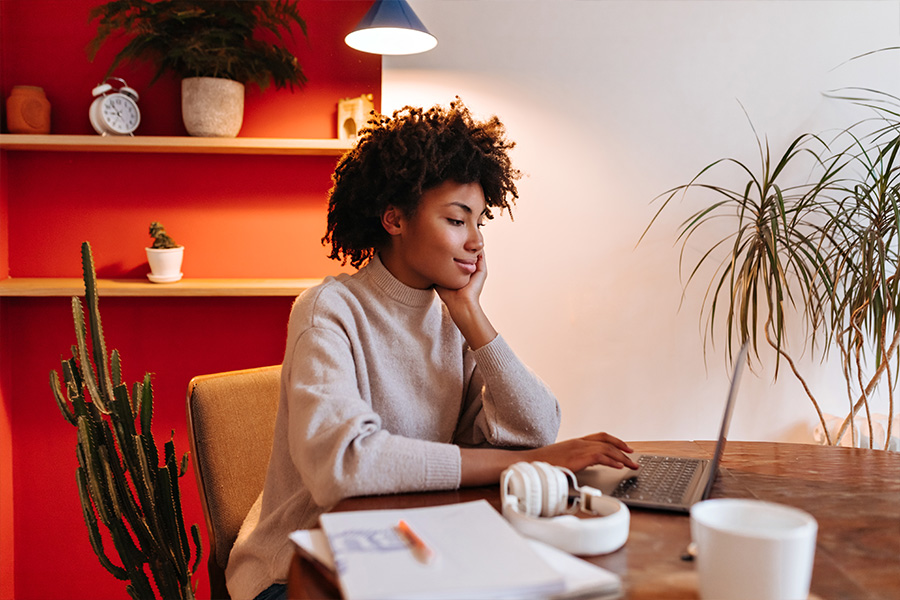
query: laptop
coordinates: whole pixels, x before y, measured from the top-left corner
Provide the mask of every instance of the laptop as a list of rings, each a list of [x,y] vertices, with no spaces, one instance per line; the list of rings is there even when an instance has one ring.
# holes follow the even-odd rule
[[[702,459],[651,454],[635,453],[632,458],[641,466],[640,470],[618,469],[600,465],[589,467],[576,474],[579,484],[596,488],[605,494],[616,498],[631,507],[687,512],[693,504],[708,497],[716,477],[724,448],[741,375],[748,351],[748,345],[745,341],[739,352],[734,368],[715,451],[712,459]]]

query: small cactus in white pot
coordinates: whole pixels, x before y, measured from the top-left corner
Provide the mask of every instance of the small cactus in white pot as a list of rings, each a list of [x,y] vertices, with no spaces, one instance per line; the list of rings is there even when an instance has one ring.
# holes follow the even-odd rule
[[[145,249],[151,272],[147,275],[151,282],[158,283],[172,283],[180,280],[183,276],[181,269],[184,247],[177,244],[166,232],[161,223],[155,221],[151,223],[149,232],[153,239],[153,244]]]

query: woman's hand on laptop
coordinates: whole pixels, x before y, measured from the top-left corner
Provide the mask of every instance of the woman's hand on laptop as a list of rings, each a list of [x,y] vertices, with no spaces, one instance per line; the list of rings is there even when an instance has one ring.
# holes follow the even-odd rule
[[[624,441],[605,433],[597,433],[583,437],[555,443],[544,447],[527,450],[509,450],[497,448],[461,448],[461,486],[486,485],[497,482],[502,471],[517,462],[543,461],[556,466],[565,467],[575,472],[596,464],[607,465],[616,468],[638,469],[638,465],[626,455],[634,451]]]
[[[605,432],[601,432],[582,437],[560,442],[547,446],[523,452],[529,461],[543,461],[558,466],[565,467],[576,472],[593,465],[600,464],[616,468],[627,467],[633,469],[638,469],[639,465],[627,455],[634,451],[623,441]]]

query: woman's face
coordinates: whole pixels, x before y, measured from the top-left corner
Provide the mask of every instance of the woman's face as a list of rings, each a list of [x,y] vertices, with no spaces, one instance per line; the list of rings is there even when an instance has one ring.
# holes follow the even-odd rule
[[[426,289],[435,285],[450,289],[459,289],[465,286],[476,269],[476,263],[483,249],[483,238],[480,228],[485,220],[486,204],[480,183],[460,184],[450,180],[425,192],[414,215],[409,217],[390,206],[385,213],[383,223],[391,238],[391,243],[380,251],[382,262],[399,281],[413,288]]]

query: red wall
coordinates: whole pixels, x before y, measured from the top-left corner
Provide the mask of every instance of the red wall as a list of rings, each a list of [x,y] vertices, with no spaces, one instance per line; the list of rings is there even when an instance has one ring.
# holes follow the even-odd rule
[[[14,597],[14,524],[12,466],[13,462],[11,422],[7,400],[10,396],[7,387],[10,377],[9,363],[2,341],[4,335],[3,306],[0,299],[0,599],[7,600]],[[0,150],[0,280],[8,275],[8,261],[6,240],[8,239],[6,153]]]
[[[160,220],[185,249],[185,277],[319,277],[340,271],[319,242],[325,228],[325,198],[335,157],[313,157],[17,152],[0,153],[0,276],[80,276],[79,250],[82,240],[91,241],[100,276],[143,278],[148,269],[143,252],[150,220]],[[0,306],[0,598],[128,598],[123,585],[101,568],[87,540],[74,481],[75,433],[58,412],[49,389],[48,376],[74,341],[69,298],[2,298]],[[101,298],[100,304],[108,346],[121,351],[129,383],[152,371],[156,404],[154,432],[160,445],[174,429],[178,454],[188,450],[183,403],[189,379],[198,374],[280,363],[291,298]],[[102,0],[0,0],[0,95],[5,99],[13,85],[42,85],[51,101],[53,134],[93,134],[87,118],[91,89],[100,81],[115,51],[107,46],[92,64],[83,50],[95,32],[87,17],[89,8]],[[352,51],[341,40],[366,11],[371,1],[299,0],[310,36],[297,35],[293,48],[310,81],[301,92],[248,89],[242,137],[336,137],[336,100],[373,92],[379,106],[381,58]],[[141,93],[142,123],[138,135],[182,135],[178,81],[165,77],[149,88],[151,69],[125,67],[116,72]],[[202,526],[203,520],[192,472],[181,480],[185,520]],[[204,558],[198,596],[209,597]]]

